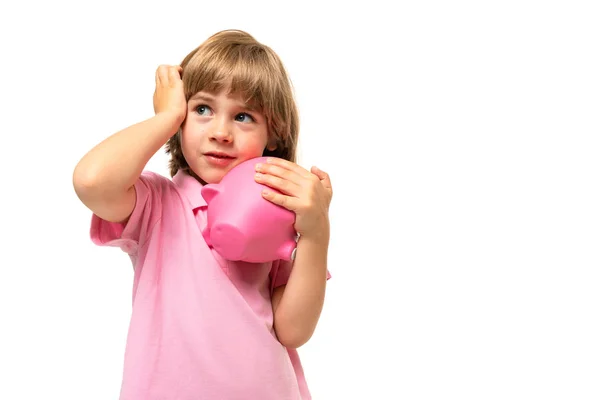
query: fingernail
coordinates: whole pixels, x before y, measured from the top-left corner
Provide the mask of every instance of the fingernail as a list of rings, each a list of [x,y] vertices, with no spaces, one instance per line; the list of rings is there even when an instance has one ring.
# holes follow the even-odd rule
[[[255,169],[256,171],[260,171],[262,167],[262,165],[263,164],[260,163],[256,164]]]

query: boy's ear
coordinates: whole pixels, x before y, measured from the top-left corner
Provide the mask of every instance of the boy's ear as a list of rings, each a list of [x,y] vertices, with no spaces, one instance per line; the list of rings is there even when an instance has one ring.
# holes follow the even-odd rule
[[[277,149],[277,139],[275,138],[271,138],[268,143],[266,148],[267,148],[268,151],[273,151]]]

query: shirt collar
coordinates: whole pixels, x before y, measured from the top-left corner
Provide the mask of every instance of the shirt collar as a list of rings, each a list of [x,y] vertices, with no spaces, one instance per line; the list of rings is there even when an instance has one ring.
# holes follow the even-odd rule
[[[207,201],[202,197],[201,190],[203,186],[200,182],[186,172],[180,169],[173,177],[173,181],[178,188],[187,198],[193,210],[203,207],[207,207]]]

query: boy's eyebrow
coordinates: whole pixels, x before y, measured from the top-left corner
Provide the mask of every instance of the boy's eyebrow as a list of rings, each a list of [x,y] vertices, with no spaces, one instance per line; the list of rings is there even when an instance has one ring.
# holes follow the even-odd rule
[[[208,94],[204,93],[196,93],[195,95],[190,98],[190,100],[202,100],[213,101],[214,99],[214,97]]]
[[[196,101],[198,100],[210,102],[214,102],[215,98],[214,96],[204,92],[198,92],[188,100],[191,101]],[[238,100],[234,100],[240,108],[243,108],[252,111],[259,111],[259,107],[255,104],[251,102],[250,103],[246,103],[242,101]]]

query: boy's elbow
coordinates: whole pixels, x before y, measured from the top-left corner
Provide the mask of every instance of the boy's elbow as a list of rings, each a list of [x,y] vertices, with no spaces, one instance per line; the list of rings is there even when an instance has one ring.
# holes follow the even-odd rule
[[[95,190],[98,185],[97,181],[98,181],[96,174],[88,168],[86,168],[79,163],[75,168],[73,172],[72,181],[74,189],[76,193],[80,198],[85,197],[89,193]]]
[[[307,343],[310,338],[310,335],[299,335],[295,336],[287,336],[279,337],[279,341],[284,347],[292,349],[296,349]]]
[[[309,329],[306,327],[293,326],[284,324],[283,326],[276,325],[275,328],[276,334],[279,341],[284,347],[288,348],[295,349],[300,347],[309,341],[313,333],[313,329]]]

